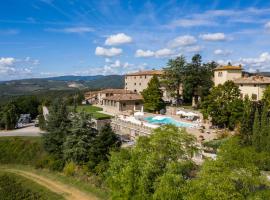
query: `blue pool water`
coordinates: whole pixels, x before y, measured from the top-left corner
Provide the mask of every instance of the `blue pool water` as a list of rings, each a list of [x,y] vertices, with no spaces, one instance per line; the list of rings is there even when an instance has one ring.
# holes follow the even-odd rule
[[[177,121],[170,117],[165,117],[161,119],[154,119],[154,117],[147,117],[143,119],[147,120],[146,121],[152,124],[172,124],[177,126],[178,127],[192,127],[195,125],[190,123],[185,122],[181,122]]]

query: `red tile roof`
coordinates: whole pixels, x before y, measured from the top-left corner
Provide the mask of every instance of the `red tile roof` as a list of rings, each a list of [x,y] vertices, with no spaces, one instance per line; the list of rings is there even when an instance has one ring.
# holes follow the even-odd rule
[[[143,100],[143,97],[139,94],[118,94],[116,95],[103,98],[105,100],[122,101],[130,101],[139,100]]]
[[[161,70],[148,70],[146,71],[140,71],[132,73],[126,74],[126,76],[133,76],[148,75],[162,75],[163,73],[163,71]]]
[[[214,69],[215,71],[224,70],[242,70],[242,66],[232,66],[229,65],[225,66],[220,66]]]

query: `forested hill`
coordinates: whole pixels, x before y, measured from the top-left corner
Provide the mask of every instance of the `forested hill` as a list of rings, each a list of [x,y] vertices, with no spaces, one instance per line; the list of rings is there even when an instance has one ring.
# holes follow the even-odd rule
[[[95,76],[65,76],[48,78],[30,79],[18,80],[6,81],[0,82],[0,97],[6,96],[25,95],[42,92],[47,91],[53,91],[70,90],[81,89],[92,90],[106,88],[124,88],[124,76],[120,75],[110,75],[106,76],[100,75]]]

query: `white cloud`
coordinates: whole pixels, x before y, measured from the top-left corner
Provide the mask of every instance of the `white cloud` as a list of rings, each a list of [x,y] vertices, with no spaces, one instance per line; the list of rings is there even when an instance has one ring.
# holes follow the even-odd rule
[[[15,61],[15,58],[11,57],[4,57],[0,58],[0,74],[4,74],[7,75],[15,72],[16,70],[13,65],[14,65]]]
[[[269,52],[265,52],[261,54],[260,53],[259,57],[255,58],[242,58],[241,57],[240,62],[247,66],[256,68],[265,69],[267,68],[269,71],[270,65],[270,54]]]
[[[200,38],[206,41],[222,41],[226,40],[226,35],[223,33],[209,33],[207,34],[203,34],[199,36]]]
[[[112,46],[113,45],[119,45],[127,43],[131,43],[132,42],[132,38],[129,36],[123,33],[117,33],[119,34],[111,35],[106,39],[105,44],[106,45]]]
[[[4,57],[0,58],[0,79],[2,80],[6,80],[14,78],[18,79],[19,78],[24,78],[32,75],[32,71],[35,65],[39,64],[39,61],[31,58],[29,57],[27,57],[23,59],[16,59],[12,57]]]
[[[214,52],[215,55],[219,55],[226,56],[232,53],[232,51],[219,49],[216,49]]]
[[[267,29],[270,29],[270,21],[266,23],[264,27]]]
[[[195,44],[197,41],[195,37],[190,35],[183,35],[185,36],[180,36],[176,38],[171,41],[169,41],[168,45],[170,48],[174,48],[188,46]]]
[[[156,51],[146,50],[144,50],[140,49],[136,51],[135,56],[136,57],[142,57],[147,58],[151,57],[162,58],[168,57],[173,55],[174,53],[171,49],[165,48],[161,49],[160,49]]]
[[[155,54],[156,53],[150,50],[146,50],[138,49],[135,54],[135,57],[153,57]]]
[[[254,71],[258,70],[263,71],[269,71],[270,69],[270,53],[268,52],[263,52],[265,53],[261,53],[258,57],[248,58],[241,58],[237,60],[221,60],[217,61],[218,63],[222,65],[226,65],[229,62],[233,64],[234,65],[239,65],[239,64],[243,65],[246,69],[247,70],[251,72]]]
[[[100,56],[111,57],[116,56],[122,54],[122,49],[118,48],[107,48],[109,49],[101,47],[98,46],[97,48],[96,46],[95,55]]]
[[[168,57],[172,55],[173,55],[173,51],[170,49],[165,48],[163,49],[158,50],[155,52],[155,56],[158,58]]]
[[[48,28],[44,30],[51,32],[56,32],[71,33],[80,33],[78,34],[92,32],[95,30],[91,27],[67,27],[69,28],[58,29],[52,28]]]

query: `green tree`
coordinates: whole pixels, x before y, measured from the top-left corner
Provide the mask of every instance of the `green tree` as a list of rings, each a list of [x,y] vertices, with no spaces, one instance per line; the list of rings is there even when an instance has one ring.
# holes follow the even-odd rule
[[[68,161],[73,161],[78,164],[83,164],[87,162],[89,158],[88,152],[93,142],[96,135],[97,135],[97,131],[93,128],[93,124],[91,121],[91,116],[85,113],[78,113],[80,114],[75,114],[72,120],[72,128],[71,126],[70,132],[66,137],[65,141],[63,145],[63,155],[65,160]]]
[[[109,152],[113,150],[118,151],[120,147],[121,143],[120,139],[117,136],[113,131],[110,125],[108,124],[103,127],[99,133],[95,138],[91,146],[88,155],[89,153],[89,158],[88,165],[90,169],[94,169],[98,164],[102,162],[104,163],[108,161],[109,156]]]
[[[170,197],[177,193],[174,189],[181,184],[182,180],[189,178],[192,170],[186,170],[186,167],[179,167],[179,165],[189,162],[192,163],[190,160],[191,156],[196,149],[194,137],[188,134],[183,130],[171,125],[166,125],[154,130],[152,134],[148,137],[140,137],[137,141],[137,145],[133,148],[128,150],[124,149],[117,153],[112,153],[109,163],[109,167],[107,171],[107,183],[112,192],[112,199],[153,199],[151,198],[159,199],[158,194],[161,190],[162,184],[169,183],[174,188],[167,191],[173,193],[164,195],[169,198]],[[172,170],[173,166],[173,162],[177,164],[177,173]],[[193,169],[195,164],[191,164],[193,166],[188,169]],[[177,178],[176,180],[172,180],[172,176]],[[173,185],[174,182],[178,185]]]
[[[159,111],[164,108],[165,108],[165,104],[162,98],[163,95],[161,90],[160,87],[161,87],[160,84],[159,80],[157,76],[153,76],[153,77],[148,84],[148,87],[142,91],[142,95],[144,99],[144,106],[145,110],[152,112]]]
[[[259,151],[261,148],[261,132],[260,117],[258,109],[257,108],[255,114],[254,118],[253,129],[252,140],[252,144],[256,149],[257,150]]]
[[[184,56],[181,56],[174,59],[170,59],[167,64],[167,65],[164,69],[163,82],[167,90],[168,91],[169,91],[172,96],[176,98],[176,102],[178,105],[181,99],[180,91],[183,83],[184,81],[184,76],[186,64],[186,61]]]
[[[252,143],[252,130],[254,118],[253,115],[254,115],[252,102],[250,101],[248,96],[245,96],[244,103],[243,102],[244,107],[243,112],[243,116],[241,122],[240,133],[241,139],[241,143],[245,145],[251,145]]]
[[[269,107],[270,105],[270,86],[269,86],[264,90],[262,100],[265,105]]]
[[[260,157],[253,147],[243,147],[239,145],[239,140],[236,138],[232,138],[221,147],[216,160],[209,160],[204,163],[197,177],[189,182],[186,187],[185,198],[183,199],[192,200],[198,199],[211,200],[216,200],[261,199],[265,199],[260,197],[270,195],[268,183],[265,178],[261,176],[257,158]]]
[[[5,120],[3,120],[5,125],[5,129],[8,130],[14,129],[17,123],[18,117],[19,117],[18,114],[18,110],[16,106],[13,102],[11,102],[7,104],[6,105],[3,110],[4,110],[3,119]]]
[[[43,142],[45,150],[52,154],[57,158],[62,158],[63,154],[63,144],[65,140],[67,135],[69,134],[70,124],[69,113],[66,105],[62,99],[56,99],[51,106],[49,110],[49,114],[46,127],[48,133],[44,134],[43,137]]]
[[[234,129],[236,124],[240,122],[242,117],[243,107],[243,102],[240,96],[240,91],[238,87],[232,81],[228,81],[223,84],[224,85],[219,85],[213,88],[210,93],[204,101],[202,107],[202,111],[206,119],[209,115],[211,117],[212,123],[221,127],[226,127],[232,129]]]
[[[266,151],[267,147],[267,144],[270,142],[267,139],[270,131],[269,128],[268,114],[268,110],[266,105],[264,105],[262,109],[261,121],[260,138],[260,148],[262,151]]]

